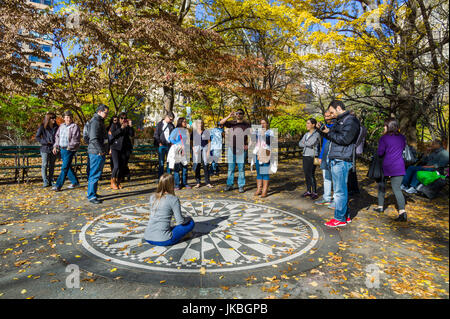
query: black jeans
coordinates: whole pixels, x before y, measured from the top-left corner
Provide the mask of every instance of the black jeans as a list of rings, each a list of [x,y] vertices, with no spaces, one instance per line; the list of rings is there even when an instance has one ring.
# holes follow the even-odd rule
[[[307,191],[315,193],[317,193],[317,187],[315,175],[316,166],[314,164],[314,157],[310,156],[303,156],[303,166],[305,177],[307,189]]]
[[[111,149],[111,154],[112,168],[111,177],[114,178],[123,178],[125,175],[127,168],[129,157],[129,152],[118,150]]]

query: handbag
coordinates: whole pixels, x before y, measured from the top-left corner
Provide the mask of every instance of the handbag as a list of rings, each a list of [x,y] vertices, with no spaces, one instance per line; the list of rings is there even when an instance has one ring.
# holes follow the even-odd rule
[[[383,162],[383,158],[378,156],[378,154],[374,154],[376,155],[373,155],[372,160],[370,164],[367,176],[368,178],[373,180],[378,181],[382,180],[384,178],[383,167],[382,169]]]
[[[417,159],[411,146],[407,145],[406,145],[403,151],[402,156],[404,160],[405,164],[410,165],[410,164],[414,164],[417,160]]]
[[[321,165],[321,161],[318,157],[314,157],[313,163],[315,166],[319,166]]]
[[[277,161],[273,161],[270,166],[270,172],[272,173],[276,173],[277,171]]]

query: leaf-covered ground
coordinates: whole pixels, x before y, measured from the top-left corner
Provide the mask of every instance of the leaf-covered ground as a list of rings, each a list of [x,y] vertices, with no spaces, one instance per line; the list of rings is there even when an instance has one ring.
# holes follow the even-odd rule
[[[90,272],[82,272],[80,289],[66,288],[66,266],[58,252],[59,247],[72,245],[63,238],[67,232],[77,233],[84,224],[73,227],[73,222],[83,215],[88,220],[116,207],[145,204],[156,186],[154,175],[133,176],[131,182],[125,182],[122,190],[114,191],[109,188],[109,180],[105,179],[100,182],[99,193],[110,196],[102,205],[91,205],[86,199],[86,181],[82,179],[82,187],[72,190],[65,189],[58,193],[42,188],[39,179],[25,184],[1,184],[0,189],[2,196],[0,212],[0,298],[248,298],[252,299],[275,298],[357,298],[374,298],[378,299],[395,298],[449,298],[449,211],[448,192],[435,200],[428,200],[415,195],[407,196],[408,223],[397,223],[392,220],[396,217],[395,199],[388,187],[387,201],[388,207],[384,213],[375,213],[377,192],[376,184],[366,178],[367,168],[362,164],[358,165],[358,178],[361,193],[350,198],[351,213],[356,216],[351,224],[339,229],[341,239],[338,252],[318,257],[311,250],[311,258],[319,258],[320,266],[303,273],[297,271],[295,262],[286,272],[275,271],[273,277],[258,278],[251,276],[237,286],[222,285],[216,288],[175,288],[166,286],[163,280],[158,286],[125,281],[119,276],[114,279],[102,277]],[[327,221],[334,213],[327,208],[313,205],[312,200],[300,198],[304,190],[304,179],[300,160],[281,161],[278,173],[272,176],[269,195],[266,199],[255,199],[253,195],[255,184],[255,172],[247,171],[247,185],[245,194],[224,192],[225,174],[212,178],[216,186],[213,190],[203,186],[198,190],[182,190],[177,193],[182,199],[219,198],[229,198],[289,206],[308,211]],[[323,184],[319,169],[316,173],[318,184]],[[193,184],[193,173],[189,171],[190,180]]]

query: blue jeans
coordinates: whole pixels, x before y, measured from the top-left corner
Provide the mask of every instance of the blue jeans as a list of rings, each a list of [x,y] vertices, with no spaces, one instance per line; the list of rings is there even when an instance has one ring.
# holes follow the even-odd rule
[[[172,229],[172,238],[166,241],[158,242],[145,240],[150,244],[160,246],[168,246],[173,245],[177,243],[187,234],[191,231],[192,231],[195,225],[194,221],[192,219],[186,224],[182,225],[178,225],[173,228]]]
[[[323,174],[323,186],[324,190],[323,199],[330,202],[333,200],[332,191],[332,178],[331,171],[328,169],[324,169],[322,170]]]
[[[255,164],[257,175],[256,180],[270,180],[269,176],[270,162],[262,164],[263,163],[260,163],[257,157],[256,155],[256,160]]]
[[[244,187],[245,185],[245,159],[246,157],[244,153],[243,153],[239,155],[233,154],[231,149],[229,150],[228,151],[228,169],[227,186],[233,186],[234,182],[235,165],[236,166],[237,164],[239,173],[238,176],[238,187]]]
[[[159,178],[163,175],[164,171],[164,164],[166,161],[167,155],[169,151],[169,146],[163,145],[161,146],[159,146],[158,151],[159,169],[158,167],[158,178]],[[167,164],[167,172],[169,172],[169,168]]]
[[[175,188],[180,188],[183,186],[187,186],[188,172],[188,167],[187,165],[183,165],[180,163],[176,163],[174,166],[174,178]],[[182,172],[182,184],[180,184],[180,169]],[[167,170],[170,172],[170,169]]]
[[[61,188],[63,185],[66,178],[67,176],[73,185],[77,185],[80,183],[79,182],[73,170],[71,165],[73,158],[76,153],[76,151],[71,151],[63,149],[60,149],[62,162],[61,171],[56,183],[56,187]]]
[[[420,166],[409,166],[406,171],[406,173],[404,177],[403,178],[402,184],[406,187],[412,187],[417,188],[417,187],[420,183],[417,178],[417,172],[420,171],[434,171],[437,169],[433,168],[427,168]]]
[[[90,168],[90,172],[88,182],[87,197],[89,200],[92,199],[97,199],[97,194],[98,182],[101,176],[105,162],[106,158],[104,155],[91,154],[87,154],[89,155]]]
[[[218,164],[220,160],[222,149],[215,149],[211,150],[211,155],[213,158],[210,168],[210,175],[212,175],[214,173],[218,173],[219,171],[219,166]]]
[[[41,168],[41,173],[43,181],[43,186],[48,186],[52,184],[53,183],[54,173],[54,169],[55,165],[56,157],[52,152],[48,153],[41,152],[42,161]],[[48,175],[47,173],[48,170]]]
[[[348,173],[352,166],[352,162],[343,161],[343,160],[332,159],[330,162],[330,167],[332,178],[332,182],[334,186],[334,201],[336,206],[335,209],[334,218],[339,221],[345,222],[349,214],[348,205],[348,187],[347,189]]]

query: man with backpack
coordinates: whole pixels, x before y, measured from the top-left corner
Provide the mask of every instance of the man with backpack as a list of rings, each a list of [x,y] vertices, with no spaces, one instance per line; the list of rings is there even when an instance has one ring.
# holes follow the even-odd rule
[[[327,159],[331,172],[334,189],[334,193],[335,209],[334,218],[324,224],[329,227],[339,227],[344,226],[351,221],[349,214],[348,203],[348,190],[347,188],[348,174],[354,165],[356,157],[355,152],[356,143],[360,132],[360,123],[358,119],[348,111],[345,110],[345,106],[343,101],[335,100],[330,103],[328,110],[332,116],[337,119],[334,125],[331,129],[318,123],[322,135],[326,137],[329,141],[329,150]]]
[[[97,189],[99,180],[102,173],[106,158],[107,146],[107,134],[104,119],[108,116],[109,109],[106,105],[100,104],[97,108],[96,112],[90,121],[89,128],[89,138],[88,153],[90,164],[90,173],[88,183],[87,197],[89,201],[94,204],[100,204],[102,201],[98,199]]]
[[[169,138],[170,134],[175,128],[173,124],[174,116],[172,115],[166,114],[163,120],[160,121],[157,125],[154,134],[154,144],[158,149],[158,158],[159,162],[158,175],[158,180],[163,175],[164,171],[164,167],[171,143],[169,142]],[[168,166],[167,166],[167,170],[169,173]]]

